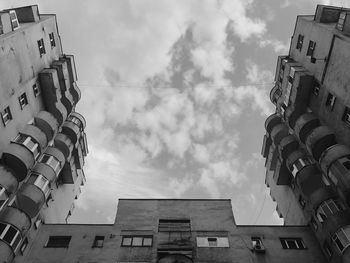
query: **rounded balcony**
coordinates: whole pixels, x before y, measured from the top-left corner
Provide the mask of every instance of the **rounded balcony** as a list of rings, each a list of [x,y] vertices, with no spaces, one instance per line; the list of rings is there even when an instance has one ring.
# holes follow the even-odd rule
[[[69,137],[74,145],[76,144],[80,136],[80,130],[79,126],[75,123],[70,121],[65,121],[62,127],[62,133],[63,133]]]
[[[311,194],[319,188],[322,187],[323,183],[321,173],[317,168],[315,165],[310,165],[303,167],[296,175],[296,180],[297,184],[302,192],[305,196],[310,197]]]
[[[60,167],[62,168],[65,164],[65,156],[58,148],[49,146],[50,147],[47,147],[45,152],[43,153],[46,154],[51,155],[55,157],[60,163]]]
[[[47,139],[46,134],[39,128],[33,125],[28,124],[24,126],[24,128],[19,132],[22,134],[27,135],[31,137],[39,144],[41,150],[42,149],[46,147],[48,142]]]
[[[301,115],[305,112],[303,108],[295,107],[293,107],[289,106],[286,110],[285,112],[285,116],[288,122],[289,125],[293,130],[295,126],[297,121]]]
[[[283,159],[284,160],[286,160],[290,154],[299,148],[299,144],[296,138],[292,135],[288,135],[281,140],[278,147],[280,155]]]
[[[10,195],[16,191],[18,187],[18,183],[17,179],[11,170],[9,169],[5,166],[0,165],[0,186],[1,186],[5,188],[8,195]]]
[[[328,127],[324,126],[319,126],[313,130],[309,134],[306,139],[306,146],[308,150],[318,162],[320,158],[325,150],[331,146],[336,144],[336,139],[335,135]]]
[[[26,176],[28,172],[29,169],[34,165],[35,159],[33,153],[24,146],[20,144],[14,143],[10,143],[6,150],[3,153],[2,159],[3,159],[5,165],[7,165],[14,173],[14,174],[18,181],[22,181]]]
[[[64,134],[60,133],[58,133],[55,138],[54,140],[54,144],[56,148],[57,148],[62,152],[66,159],[67,160],[69,160],[74,146],[72,142],[68,136]]]
[[[18,207],[27,213],[30,217],[30,218],[34,218],[39,212],[45,201],[45,195],[41,189],[37,186],[33,184],[29,183],[24,183],[19,190],[16,195]]]
[[[331,186],[322,185],[321,187],[320,187],[309,196],[309,201],[315,211],[318,208],[321,203],[327,200],[332,199],[337,199],[338,197],[337,193],[335,192]]]
[[[279,116],[275,113],[271,115],[266,119],[265,124],[265,128],[267,132],[267,133],[271,133],[272,128],[276,125],[280,123],[281,123],[281,119],[280,116]]]
[[[80,114],[77,112],[72,112],[70,116],[71,117],[75,117],[79,119],[82,125],[81,129],[84,130],[86,127],[86,121],[84,117]]]
[[[77,82],[73,82],[71,85],[71,87],[70,91],[73,97],[75,104],[80,100],[81,96],[81,92],[77,84],[75,83]]]
[[[271,138],[273,142],[276,146],[278,146],[281,140],[285,137],[289,135],[288,129],[286,125],[282,123],[275,125],[271,132]]]
[[[52,167],[47,164],[39,162],[31,169],[31,171],[36,173],[41,174],[46,178],[48,179],[50,183],[54,182],[56,179],[56,174]]]
[[[55,117],[50,113],[46,111],[40,111],[34,119],[35,121],[35,125],[46,135],[47,141],[50,141],[54,136],[58,129],[58,123]]]
[[[350,211],[348,208],[347,210],[343,210],[336,213],[326,218],[328,219],[324,221],[323,226],[323,230],[327,236],[331,236],[331,237],[341,228],[345,226],[348,226],[350,221]]]
[[[308,112],[301,115],[297,120],[295,124],[294,129],[296,135],[300,140],[301,142],[305,143],[307,137],[309,133],[317,127],[320,126],[320,122],[318,118],[312,113]]]
[[[340,144],[335,144],[326,149],[321,156],[319,161],[321,168],[324,173],[324,174],[328,174],[328,171],[332,163],[338,159],[345,156],[350,155],[350,148],[344,145]]]
[[[278,100],[282,93],[280,87],[277,85],[276,85],[271,89],[270,94],[270,99],[272,103],[276,105]]]
[[[286,165],[290,172],[293,172],[293,168],[292,167],[293,165],[298,159],[307,157],[306,153],[302,150],[300,149],[296,149],[290,153],[286,159]]]
[[[14,254],[13,250],[10,245],[9,245],[5,242],[0,239],[0,253],[2,261],[3,262],[13,262],[14,258],[15,258],[15,254]]]
[[[20,231],[22,235],[25,235],[30,228],[31,226],[31,220],[29,216],[22,210],[19,208],[8,206],[6,208],[1,211],[0,212],[0,222],[10,224],[15,227]]]

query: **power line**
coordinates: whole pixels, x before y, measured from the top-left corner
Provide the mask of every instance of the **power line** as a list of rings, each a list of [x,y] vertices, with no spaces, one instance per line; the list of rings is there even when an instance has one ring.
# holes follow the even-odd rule
[[[265,191],[263,202],[260,208],[260,210],[257,217],[256,218],[254,222],[254,226],[256,224],[262,213],[265,203],[267,194],[266,193]]]

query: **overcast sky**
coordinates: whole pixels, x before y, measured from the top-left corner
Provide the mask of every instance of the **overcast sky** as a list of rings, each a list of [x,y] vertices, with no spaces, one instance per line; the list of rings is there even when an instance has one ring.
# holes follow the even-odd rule
[[[264,182],[265,177],[264,160],[260,155],[264,133],[264,120],[274,111],[268,95],[272,87],[277,56],[287,54],[297,14],[314,14],[317,3],[341,5],[348,1],[314,0],[171,0],[98,0],[48,0],[36,1],[0,0],[1,9],[31,4],[38,4],[40,13],[56,13],[64,52],[75,56],[78,76],[78,84],[82,92],[82,98],[77,107],[77,111],[83,114],[87,121],[87,134],[90,153],[86,159],[85,173],[87,181],[76,204],[76,211],[70,222],[101,223],[114,222],[117,198],[231,198],[236,221],[240,224],[278,224],[282,222],[274,211],[277,204],[272,202]]]

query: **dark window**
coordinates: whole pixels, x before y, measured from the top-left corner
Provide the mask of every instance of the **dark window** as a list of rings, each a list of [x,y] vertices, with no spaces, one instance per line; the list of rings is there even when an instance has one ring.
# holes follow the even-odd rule
[[[10,108],[8,105],[1,113],[1,117],[4,125],[6,126],[8,122],[10,122],[11,119],[12,121],[12,115],[10,109]]]
[[[218,244],[217,238],[213,237],[208,237],[208,243],[209,247],[217,247],[217,242]]]
[[[10,226],[7,231],[3,238],[1,238],[9,244],[11,244],[18,231],[14,228],[15,227]]]
[[[56,46],[55,39],[53,31],[52,33],[49,33],[49,36],[51,47],[52,48]]]
[[[302,196],[299,197],[299,202],[302,208],[304,209],[306,205],[306,201],[304,200]]]
[[[260,237],[251,237],[251,238],[253,249],[257,249],[258,250],[263,248],[263,246],[262,241]]]
[[[296,49],[298,49],[300,52],[302,49],[304,37],[303,35],[299,34],[298,37]]]
[[[151,247],[152,245],[153,237],[151,236],[123,236],[122,241],[122,245],[120,246],[138,247]]]
[[[283,248],[286,249],[304,249],[306,248],[301,238],[280,238],[281,243]]]
[[[314,217],[312,217],[310,222],[315,231],[317,231],[318,227],[318,225]]]
[[[336,98],[333,94],[329,93],[326,100],[326,107],[327,107],[331,110],[333,110],[336,100]]]
[[[327,241],[325,241],[323,246],[324,250],[329,258],[330,257],[331,257],[333,253],[332,252],[331,246],[329,245]]]
[[[320,83],[316,81],[315,80],[313,90],[313,94],[315,94],[317,96],[319,94],[320,88]]]
[[[38,84],[39,83],[35,83],[33,86],[33,88],[34,96],[37,97],[41,92],[40,88]]]
[[[93,247],[103,247],[104,241],[104,236],[95,236],[94,243],[93,242]]]
[[[28,103],[27,97],[25,92],[21,94],[19,98],[18,98],[21,109],[23,109]]]
[[[38,45],[39,53],[40,53],[40,57],[47,52],[45,50],[44,41],[42,37],[41,39],[37,41]]]
[[[159,224],[158,231],[161,232],[166,232],[170,231],[172,232],[191,231],[190,219],[159,219]]]
[[[3,29],[3,25],[1,19],[0,20],[0,35],[4,33]]]
[[[50,236],[48,241],[46,245],[46,247],[66,248],[68,248],[71,238],[71,236]]]
[[[307,54],[305,55],[313,57],[316,45],[316,42],[310,40],[309,43],[308,49],[307,52]]]
[[[344,113],[342,119],[342,120],[348,124],[350,124],[350,109],[349,107],[345,107]]]

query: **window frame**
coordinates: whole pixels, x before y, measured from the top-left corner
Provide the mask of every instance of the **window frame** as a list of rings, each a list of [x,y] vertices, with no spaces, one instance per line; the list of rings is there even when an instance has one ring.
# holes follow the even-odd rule
[[[94,239],[92,247],[95,248],[102,248],[104,244],[105,236],[96,235]]]
[[[344,112],[342,118],[343,121],[348,125],[350,125],[350,107],[345,107]]]
[[[335,232],[331,239],[335,245],[339,250],[342,254],[346,249],[346,248],[350,246],[350,225],[348,225],[343,227],[342,227]],[[340,233],[342,233],[344,239],[344,237],[347,239],[342,241],[346,241],[346,244],[341,243],[342,240],[341,239],[338,235]],[[348,230],[349,228],[349,234],[347,234],[345,230]],[[338,242],[340,242],[340,245],[344,248],[340,248]]]
[[[316,46],[316,42],[311,40],[309,40],[308,50],[307,51],[306,56],[314,57],[315,48]]]
[[[40,154],[40,149],[39,145],[31,136],[20,133],[16,136],[16,138],[11,142],[16,143],[22,145],[30,151],[33,155],[36,160]],[[20,137],[21,138],[23,139],[25,136],[25,138],[22,142],[22,140],[19,141]]]
[[[57,175],[61,167],[61,163],[55,156],[45,153],[43,153],[40,157],[38,161],[41,163],[47,164],[49,166],[53,169],[56,174]],[[47,157],[49,158],[45,161],[42,160],[45,158]]]
[[[329,92],[327,96],[325,105],[326,107],[327,108],[332,111],[333,111],[336,101],[337,97],[336,99],[336,96]]]
[[[229,240],[228,236],[197,236],[196,239],[197,247],[200,248],[228,248],[230,247]]]
[[[304,37],[304,35],[299,34],[298,36],[296,48],[297,49],[300,51],[302,50],[303,43]]]
[[[122,238],[121,247],[152,247],[153,245],[153,236],[151,235],[123,235]],[[142,238],[141,245],[134,245],[134,238]],[[146,238],[147,240],[151,239],[151,243],[150,245],[146,244],[145,243]],[[126,239],[131,239],[130,244],[125,244],[124,240],[128,240]]]
[[[340,12],[336,27],[338,30],[343,31],[344,27],[345,19],[346,21],[347,12],[343,11],[344,12]]]
[[[32,89],[33,87],[33,92],[35,97],[38,97],[41,93],[41,89],[38,82],[37,81],[34,85],[33,83]]]
[[[68,248],[72,238],[72,236],[58,235],[54,236],[49,236],[49,237],[46,243],[45,248]],[[53,240],[55,239],[58,239],[61,238],[60,242],[61,241],[67,241],[67,240],[69,241],[65,243],[63,242],[56,244],[50,244],[50,241],[53,242],[57,242],[57,240],[55,241]],[[66,240],[63,239],[66,238]],[[52,240],[50,239],[54,239]]]
[[[330,216],[339,212],[343,210],[341,206],[339,204],[337,200],[333,199],[329,199],[324,201],[317,207],[317,208],[315,212],[316,216],[316,217],[320,223],[322,223]]]
[[[19,28],[20,26],[17,15],[15,10],[10,10],[9,13],[10,17],[11,25],[13,31]],[[14,17],[11,17],[11,15],[14,15]]]
[[[5,226],[0,234],[0,239],[2,240],[10,246],[15,252],[22,240],[22,236],[19,230],[15,227],[10,224],[2,222],[0,222],[0,224],[5,225]],[[16,231],[14,235],[13,234],[10,242],[7,240],[5,238],[7,234],[10,229]]]
[[[52,50],[55,46],[56,48],[55,35],[54,37],[54,32],[50,32],[52,33],[49,33],[49,36],[51,48]]]
[[[305,244],[302,239],[303,238],[295,237],[287,237],[285,238],[280,238],[280,241],[283,249],[291,249],[302,250],[307,248]],[[295,246],[296,247],[291,247],[289,242],[293,242]]]
[[[10,108],[10,106],[6,106],[8,107],[5,107],[1,113],[2,123],[3,121],[4,126],[5,126],[13,119],[12,116]]]
[[[44,42],[43,38],[42,38],[37,41],[40,57],[42,57],[45,53],[46,55],[46,51]]]
[[[27,104],[28,106],[28,99],[26,93],[27,92],[23,92],[18,98],[21,109],[22,111]]]

